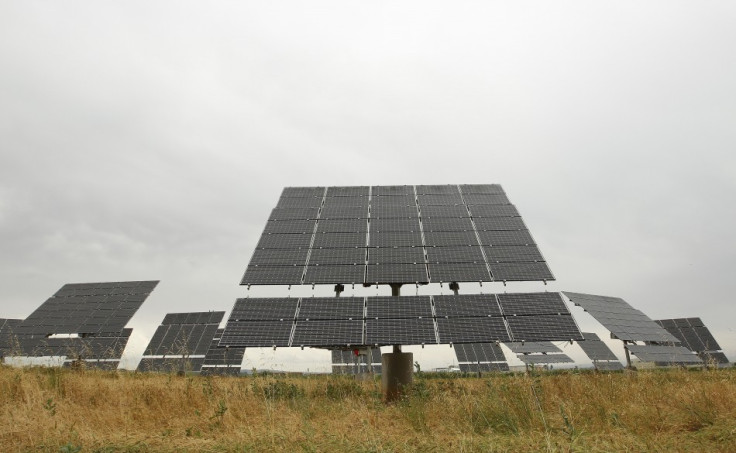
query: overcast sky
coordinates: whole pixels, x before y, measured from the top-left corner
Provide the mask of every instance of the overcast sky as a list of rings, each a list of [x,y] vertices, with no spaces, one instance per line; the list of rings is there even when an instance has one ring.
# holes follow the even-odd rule
[[[484,285],[483,291],[563,290],[621,297],[653,318],[700,316],[732,359],[736,361],[736,246],[732,235],[736,228],[736,3],[730,1],[568,2],[368,2],[364,1],[224,2],[55,2],[5,0],[0,7],[0,317],[24,318],[66,282],[162,280],[129,325],[136,330],[129,349],[140,353],[166,312],[227,310],[248,291],[238,285],[269,214],[284,186],[479,183],[500,183],[520,211],[558,280],[548,285]],[[327,369],[330,360],[324,352],[286,351],[275,361],[268,351],[250,352],[244,367],[283,362],[306,369]],[[418,352],[426,366],[440,366],[454,357],[443,346],[442,353]],[[279,293],[271,288],[251,288],[251,296]],[[437,293],[441,289],[428,286],[421,293]]]

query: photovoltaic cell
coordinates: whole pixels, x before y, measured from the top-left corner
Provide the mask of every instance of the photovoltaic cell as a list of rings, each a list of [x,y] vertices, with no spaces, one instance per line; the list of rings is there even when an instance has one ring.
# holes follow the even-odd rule
[[[312,233],[278,234],[263,234],[256,247],[262,249],[286,249],[309,248],[312,237]]]
[[[459,187],[456,185],[417,185],[415,188],[417,194],[424,195],[450,195],[459,194]]]
[[[487,246],[483,247],[488,262],[492,264],[499,263],[537,262],[545,261],[536,245],[518,245],[516,246]]]
[[[325,206],[321,211],[320,219],[368,219],[368,206],[358,207],[326,206]]]
[[[387,233],[372,233],[369,237],[369,243],[370,247],[403,247],[422,246],[422,237],[419,231],[414,232],[405,232],[401,233],[397,232]]]
[[[454,232],[473,231],[473,223],[469,217],[422,217],[422,227],[425,232]]]
[[[281,220],[277,221],[268,221],[264,230],[264,234],[302,234],[306,233],[311,234],[314,230],[316,224],[316,220]]]
[[[303,208],[281,209],[273,209],[269,217],[268,221],[308,220],[313,220],[318,218],[320,209],[317,207],[307,208],[301,207]]]
[[[453,231],[455,232],[425,232],[425,244],[428,246],[444,247],[453,246],[475,246],[479,245],[475,232],[471,231],[465,232]]]
[[[266,285],[289,284],[301,284],[305,266],[302,265],[298,266],[257,266],[249,265],[241,281],[241,285]]]
[[[475,227],[478,231],[509,231],[526,230],[526,226],[521,217],[491,217],[489,218],[477,218],[473,220]]]
[[[727,356],[722,352],[699,352],[698,355],[701,360],[705,363],[710,365],[711,364],[725,364],[729,363]]]
[[[501,186],[497,184],[468,184],[459,186],[463,194],[505,194]]]
[[[317,234],[326,233],[365,233],[368,229],[368,223],[366,219],[327,219],[323,220],[320,220],[317,226]]]
[[[325,193],[325,187],[287,187],[283,189],[281,196],[282,198],[299,197],[297,198],[310,197],[322,197]]]
[[[256,249],[250,263],[251,266],[289,266],[296,265],[295,267],[305,265],[309,250],[306,248],[301,249]]]
[[[498,194],[464,194],[464,200],[466,204],[471,205],[506,205],[510,204],[510,202],[504,193],[500,193]]]
[[[233,308],[228,322],[233,321],[260,321],[283,320],[292,320],[295,318],[298,299],[294,298],[242,298],[237,300]]]
[[[220,346],[251,347],[269,347],[273,346],[282,347],[287,347],[289,345],[293,321],[292,319],[281,321],[257,321],[243,322],[229,320],[220,342]]]
[[[341,248],[362,247],[366,247],[366,235],[363,233],[316,233],[314,237],[313,247],[318,248]]]

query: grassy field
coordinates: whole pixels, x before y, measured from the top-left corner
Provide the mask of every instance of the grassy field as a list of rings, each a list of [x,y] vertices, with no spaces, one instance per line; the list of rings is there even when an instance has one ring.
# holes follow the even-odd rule
[[[736,370],[650,371],[604,374],[585,372],[497,375],[482,378],[419,375],[404,401],[386,406],[381,399],[379,381],[359,382],[348,377],[310,376],[201,377],[35,368],[21,369],[0,366],[0,450],[5,451],[432,451],[736,451]]]

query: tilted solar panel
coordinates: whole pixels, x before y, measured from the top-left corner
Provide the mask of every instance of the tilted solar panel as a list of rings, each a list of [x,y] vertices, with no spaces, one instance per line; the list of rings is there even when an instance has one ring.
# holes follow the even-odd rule
[[[507,281],[548,281],[554,277],[515,208],[498,185],[380,186],[296,188],[286,188],[271,215],[241,282],[245,285],[364,284]],[[336,254],[314,252],[319,249],[345,249]],[[367,249],[359,251],[346,251],[354,248]]]

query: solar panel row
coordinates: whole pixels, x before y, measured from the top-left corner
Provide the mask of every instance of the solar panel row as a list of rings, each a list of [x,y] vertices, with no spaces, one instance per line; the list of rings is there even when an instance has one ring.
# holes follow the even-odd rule
[[[346,298],[250,298],[237,300],[219,344],[242,347],[327,346],[413,344],[483,343],[501,341],[568,340],[582,338],[573,319],[558,293],[529,293],[525,294],[507,294]]]
[[[721,348],[707,327],[706,328],[700,318],[681,318],[677,319],[673,319],[655,320],[661,326],[678,339],[679,342],[690,350],[695,352],[712,351],[719,351]]]

